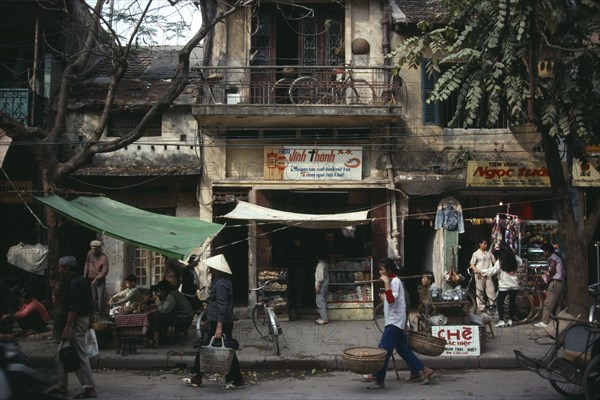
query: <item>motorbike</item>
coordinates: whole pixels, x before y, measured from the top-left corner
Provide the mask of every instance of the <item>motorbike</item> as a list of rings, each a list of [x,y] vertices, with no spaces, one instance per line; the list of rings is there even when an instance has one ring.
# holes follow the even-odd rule
[[[44,374],[31,367],[25,355],[14,340],[10,339],[0,340],[0,400],[20,400],[29,399],[52,400],[66,399],[64,396],[51,392],[54,386],[53,382]]]

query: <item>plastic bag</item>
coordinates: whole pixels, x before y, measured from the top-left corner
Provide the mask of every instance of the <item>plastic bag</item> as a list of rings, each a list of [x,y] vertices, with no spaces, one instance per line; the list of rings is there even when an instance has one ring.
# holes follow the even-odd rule
[[[98,356],[99,354],[99,349],[97,340],[95,332],[95,330],[90,328],[86,333],[85,339],[86,347],[86,352],[89,358],[93,358]]]

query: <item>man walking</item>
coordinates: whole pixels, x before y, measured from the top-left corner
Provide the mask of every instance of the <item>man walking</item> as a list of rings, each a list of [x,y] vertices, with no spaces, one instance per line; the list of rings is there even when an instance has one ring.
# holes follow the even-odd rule
[[[90,316],[93,312],[91,300],[90,287],[86,281],[77,271],[77,264],[74,256],[66,256],[59,259],[58,273],[65,278],[65,300],[67,315],[67,319],[60,338],[62,343],[67,342],[74,347],[77,352],[80,367],[75,373],[83,389],[83,390],[73,398],[96,398],[95,382],[85,347],[85,335],[90,326]],[[57,349],[55,358],[58,386],[55,391],[66,396],[68,387],[68,376],[60,359],[59,350],[62,346]]]
[[[109,264],[107,256],[102,250],[102,243],[97,240],[90,241],[90,251],[88,251],[84,268],[84,273],[83,277],[88,279],[90,282],[92,296],[94,309],[101,315],[105,315],[106,289],[106,277],[109,271]]]
[[[483,270],[492,268],[495,262],[495,257],[488,249],[488,244],[487,240],[483,239],[479,241],[479,248],[472,255],[470,262],[470,269],[476,274],[477,306],[480,313],[485,310],[484,296],[484,292],[487,296],[487,300],[489,304],[493,304],[496,299],[496,292],[492,276],[483,276],[481,272]]]
[[[555,309],[562,297],[565,287],[566,272],[561,257],[556,254],[553,244],[548,243],[544,243],[541,247],[543,254],[547,259],[548,271],[547,269],[548,288],[542,311],[542,320],[534,325],[537,327],[546,328],[550,321],[550,316],[555,310]]]

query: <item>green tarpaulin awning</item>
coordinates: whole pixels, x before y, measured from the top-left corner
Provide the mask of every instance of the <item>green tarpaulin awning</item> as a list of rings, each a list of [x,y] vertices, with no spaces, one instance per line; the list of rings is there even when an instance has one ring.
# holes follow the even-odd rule
[[[47,197],[35,196],[37,200],[52,208],[62,215],[90,229],[114,238],[118,239],[172,258],[186,259],[200,246],[208,239],[214,237],[221,229],[223,225],[208,222],[193,218],[167,216],[146,211],[103,197],[78,197],[70,202],[56,195]]]

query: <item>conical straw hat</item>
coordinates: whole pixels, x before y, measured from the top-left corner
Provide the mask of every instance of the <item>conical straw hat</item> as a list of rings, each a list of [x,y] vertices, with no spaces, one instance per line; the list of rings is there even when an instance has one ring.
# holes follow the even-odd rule
[[[222,254],[221,254],[208,258],[205,262],[205,264],[209,266],[209,267],[222,272],[232,275],[232,273],[228,264],[225,258]]]

